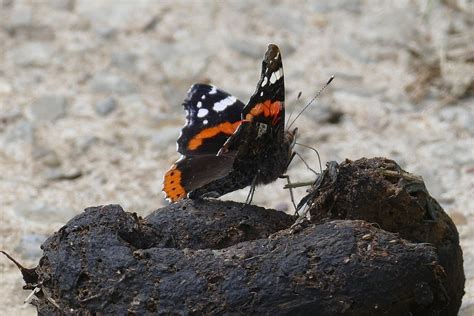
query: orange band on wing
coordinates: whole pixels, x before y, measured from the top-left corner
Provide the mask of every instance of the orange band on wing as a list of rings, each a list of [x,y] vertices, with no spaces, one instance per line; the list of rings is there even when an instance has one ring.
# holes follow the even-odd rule
[[[188,150],[195,150],[201,146],[204,140],[215,136],[220,133],[223,133],[229,135],[233,134],[234,132],[241,123],[241,120],[233,123],[225,122],[213,127],[207,128],[203,130],[193,137],[190,141],[188,145]]]
[[[166,173],[164,177],[163,188],[163,192],[165,192],[167,198],[172,202],[174,202],[183,198],[186,196],[186,192],[184,188],[181,184],[181,170],[176,169],[176,165],[173,165],[171,169]]]
[[[273,122],[271,123],[276,124],[279,118],[279,114],[282,108],[282,102],[278,101],[271,102],[271,100],[267,100],[262,103],[260,103],[256,104],[246,116],[247,121],[248,120],[252,120],[253,118],[262,114],[266,117],[271,117]]]

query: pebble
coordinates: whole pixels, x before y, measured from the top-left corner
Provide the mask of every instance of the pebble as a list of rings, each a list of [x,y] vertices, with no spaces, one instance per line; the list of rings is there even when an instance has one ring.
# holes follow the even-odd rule
[[[90,81],[90,86],[93,92],[100,93],[107,93],[130,94],[138,92],[138,87],[132,82],[124,78],[108,73],[97,73]]]
[[[264,10],[263,18],[266,22],[267,27],[272,27],[278,30],[279,33],[285,32],[285,31],[291,34],[296,33],[302,33],[305,27],[306,23],[306,16],[301,10],[297,10],[291,9],[287,7],[281,6],[268,6]]]
[[[215,46],[211,43],[197,43],[193,41],[182,41],[170,44],[163,44],[153,49],[152,53],[156,60],[161,63],[161,66],[165,74],[169,79],[180,80],[186,80],[192,82],[196,77],[204,72],[210,58],[212,49]]]
[[[137,57],[135,54],[127,52],[114,52],[111,57],[111,61],[112,65],[126,71],[132,72],[136,69]]]
[[[333,0],[331,1],[318,1],[313,3],[312,8],[315,12],[324,13],[328,13],[332,11],[342,10],[351,12],[356,13],[360,13],[361,9],[362,1],[360,0]]]
[[[13,10],[11,11],[9,20],[7,26],[8,29],[12,31],[18,28],[25,27],[27,27],[31,25],[33,16],[33,11],[32,7],[28,6],[15,6]]]
[[[48,168],[43,172],[42,176],[48,181],[56,181],[71,180],[75,180],[79,178],[83,175],[82,171],[78,169],[67,170],[63,170],[60,168]]]
[[[170,148],[169,144],[174,143],[177,139],[180,133],[180,127],[164,127],[160,129],[159,129],[156,133],[152,135],[151,139],[152,145],[155,150],[163,150],[168,149]]]
[[[46,43],[34,42],[28,42],[16,47],[15,47],[6,53],[8,59],[13,61],[16,65],[24,67],[30,66],[35,67],[44,67],[50,64],[53,54],[53,47]]]
[[[262,52],[266,49],[265,44],[251,38],[244,37],[242,38],[229,38],[226,42],[229,47],[232,50],[239,52],[241,55],[249,57],[255,59],[260,59],[262,56]]]
[[[61,161],[59,158],[58,154],[53,150],[39,145],[35,145],[32,149],[32,158],[36,161],[40,161],[46,166],[53,168],[59,167],[61,165]]]
[[[75,147],[82,153],[83,153],[89,150],[94,144],[98,143],[100,139],[97,137],[93,135],[87,135],[78,137],[75,143]]]
[[[8,127],[3,135],[5,136],[5,141],[8,143],[13,143],[17,141],[22,141],[31,142],[33,139],[34,130],[32,125],[29,121],[25,120],[19,120]]]
[[[448,214],[453,221],[457,226],[466,225],[468,224],[468,221],[465,215],[458,211],[450,211]]]
[[[117,101],[112,97],[108,97],[107,99],[97,102],[95,106],[95,110],[97,114],[103,117],[106,116],[116,109],[117,105]]]
[[[46,95],[39,98],[31,104],[30,109],[31,116],[33,120],[38,121],[54,121],[60,118],[65,116],[67,111],[67,101],[65,97],[60,95]]]
[[[14,213],[26,220],[33,222],[46,223],[63,223],[67,222],[70,218],[76,214],[76,212],[72,210],[65,208],[61,208],[47,204],[47,203],[41,201],[19,200],[14,206]]]
[[[68,11],[73,11],[75,7],[75,0],[49,0],[51,7],[59,10]]]
[[[47,236],[39,234],[32,233],[30,234],[23,235],[20,241],[15,249],[23,258],[27,260],[36,261],[40,259],[43,253],[41,246],[47,238]]]
[[[13,87],[8,82],[1,79],[0,80],[0,95],[5,95],[9,94],[13,91]]]

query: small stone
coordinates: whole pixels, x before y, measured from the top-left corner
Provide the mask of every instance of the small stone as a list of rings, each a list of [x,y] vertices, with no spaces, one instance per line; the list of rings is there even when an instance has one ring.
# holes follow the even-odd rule
[[[112,27],[108,26],[109,25],[106,25],[102,26],[98,26],[94,29],[97,34],[98,35],[104,39],[109,40],[114,38],[117,34],[117,30]]]
[[[4,134],[6,143],[14,143],[20,141],[24,141],[28,143],[32,142],[34,137],[34,130],[32,125],[29,121],[25,120],[21,120],[14,123],[10,126],[6,130]]]
[[[99,141],[99,138],[95,136],[91,135],[87,135],[85,136],[79,136],[76,140],[76,148],[78,148],[81,153],[86,152],[88,149]]]
[[[39,259],[43,254],[41,247],[42,243],[47,239],[47,236],[38,234],[27,234],[23,235],[20,241],[15,250],[25,259],[35,261]]]
[[[119,68],[130,72],[135,70],[136,68],[137,56],[134,54],[126,52],[116,52],[118,53],[113,53],[111,57],[111,64]]]
[[[316,12],[323,13],[328,13],[334,11],[342,10],[346,12],[358,13],[361,11],[362,1],[358,0],[335,0],[331,1],[324,1],[314,2],[312,9]]]
[[[33,146],[32,153],[32,158],[36,161],[40,161],[46,166],[53,168],[55,168],[61,165],[61,162],[57,153],[53,150],[41,146],[35,145],[37,146]]]
[[[34,42],[26,43],[10,50],[7,54],[7,58],[13,61],[16,65],[21,66],[46,67],[50,62],[52,57],[53,51],[52,47],[44,43]]]
[[[92,78],[90,82],[90,86],[93,91],[97,93],[110,93],[127,94],[136,93],[138,90],[137,86],[133,83],[125,79],[112,74],[108,74],[100,73],[102,74],[97,74]]]
[[[284,32],[286,31],[291,34],[296,33],[302,33],[306,25],[306,19],[303,11],[292,8],[281,6],[270,6],[265,9],[266,13],[262,16],[265,20],[268,27],[278,28],[279,32]]]
[[[98,115],[102,116],[106,116],[116,109],[117,105],[117,104],[116,100],[112,97],[107,98],[107,99],[97,102],[95,106],[95,110]]]
[[[10,94],[13,90],[12,86],[6,81],[2,80],[0,80],[0,95],[5,95]]]
[[[240,53],[241,55],[256,59],[260,59],[262,56],[262,54],[265,50],[265,45],[257,41],[250,38],[232,38],[227,41],[227,45],[232,49]]]
[[[456,211],[452,211],[447,213],[449,214],[449,215],[452,220],[457,226],[466,225],[467,225],[468,222],[466,216],[460,212]]]
[[[211,55],[212,43],[203,42],[199,43],[192,41],[184,41],[171,44],[164,44],[154,48],[152,52],[157,61],[161,61],[161,65],[165,75],[170,79],[191,81],[204,71],[208,64],[208,61]]]
[[[180,127],[176,126],[177,127],[166,127],[162,128],[155,133],[151,138],[152,145],[155,149],[160,150],[166,149],[169,148],[169,144],[172,144],[176,139],[179,134]]]
[[[284,212],[288,212],[290,208],[290,205],[288,203],[284,202],[280,202],[276,204],[273,208],[273,209]]]
[[[51,181],[75,180],[79,178],[83,175],[82,171],[78,169],[66,170],[62,170],[59,168],[47,168],[43,174],[43,176],[46,180]]]
[[[50,3],[51,7],[52,7],[59,10],[68,11],[73,11],[75,7],[75,0],[50,0]]]
[[[33,119],[39,121],[53,121],[58,119],[66,115],[67,100],[64,96],[54,95],[46,95],[36,100],[30,107],[30,112]]]
[[[63,223],[69,219],[77,213],[70,209],[61,208],[46,204],[46,203],[38,201],[20,200],[14,207],[15,214],[29,221],[43,223]]]
[[[32,7],[26,6],[15,6],[13,10],[11,11],[10,16],[9,23],[7,27],[11,30],[22,27],[26,27],[30,26],[32,22],[33,12]]]

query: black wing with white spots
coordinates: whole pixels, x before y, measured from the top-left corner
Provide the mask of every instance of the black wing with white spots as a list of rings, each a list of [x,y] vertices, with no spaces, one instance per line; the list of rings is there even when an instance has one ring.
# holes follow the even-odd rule
[[[186,124],[182,129],[181,134],[177,142],[178,146],[178,152],[186,156],[209,154],[216,154],[228,138],[233,133],[240,123],[244,104],[235,97],[211,85],[203,84],[194,84],[189,90],[183,105],[186,111]]]
[[[243,118],[249,120],[253,120],[275,126],[283,126],[284,122],[284,107],[285,93],[283,67],[281,53],[278,47],[274,44],[270,44],[262,62],[262,67],[261,76],[254,93],[251,97],[248,103],[243,110]]]

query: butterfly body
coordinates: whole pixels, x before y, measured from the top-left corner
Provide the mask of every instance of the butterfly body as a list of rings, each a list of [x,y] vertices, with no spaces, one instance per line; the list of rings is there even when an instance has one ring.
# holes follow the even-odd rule
[[[207,195],[212,196],[220,196],[233,191],[252,185],[268,184],[274,181],[281,175],[285,173],[289,164],[291,157],[291,150],[294,137],[292,134],[283,134],[279,131],[272,130],[272,128],[264,123],[253,122],[249,122],[240,126],[240,130],[236,132],[235,142],[228,147],[229,153],[234,151],[237,153],[230,173],[223,177],[207,184],[202,187],[191,192],[189,197],[194,198]],[[265,143],[267,146],[261,146],[260,143]],[[275,139],[282,140],[276,142]]]
[[[292,150],[295,142],[296,130],[284,131],[284,78],[280,52],[277,46],[270,44],[262,63],[262,72],[256,91],[246,106],[230,94],[209,85],[198,84],[191,87],[184,105],[187,112],[187,122],[178,141],[178,151],[183,155],[165,175],[163,191],[172,202],[176,201],[187,196],[191,198],[208,197],[217,197],[244,187],[270,183],[285,173],[293,154]]]

